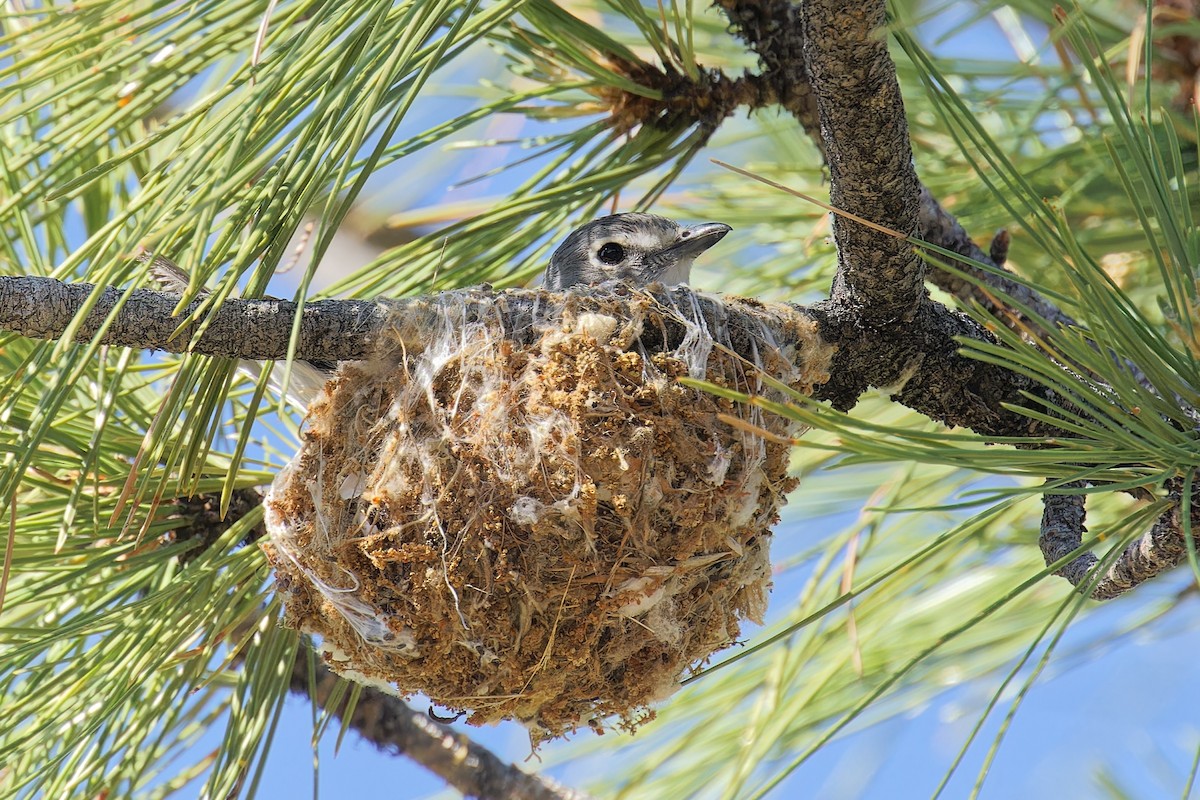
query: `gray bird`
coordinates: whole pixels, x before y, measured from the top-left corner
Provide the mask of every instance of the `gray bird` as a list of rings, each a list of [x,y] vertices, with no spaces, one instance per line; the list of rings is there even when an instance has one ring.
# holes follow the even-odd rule
[[[687,282],[694,259],[715,244],[731,230],[730,226],[720,223],[706,223],[685,228],[671,219],[644,213],[624,213],[599,218],[576,229],[553,254],[545,274],[544,288],[560,292],[573,286],[592,284],[614,279],[625,280],[639,286],[660,282],[668,286]]]

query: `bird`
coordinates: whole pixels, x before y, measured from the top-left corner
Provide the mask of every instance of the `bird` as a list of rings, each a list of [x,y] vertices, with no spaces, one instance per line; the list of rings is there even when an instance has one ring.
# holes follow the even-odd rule
[[[543,287],[553,291],[565,291],[580,285],[589,285],[611,280],[623,280],[638,287],[656,282],[671,286],[687,283],[694,259],[713,246],[732,230],[727,224],[712,222],[686,227],[668,218],[652,214],[632,212],[600,217],[574,230],[553,253],[545,273]]]
[[[656,282],[669,286],[687,283],[694,259],[713,246],[733,229],[728,225],[712,222],[686,227],[668,218],[648,213],[630,212],[610,215],[593,220],[572,231],[552,255],[543,278],[543,289],[559,292],[612,280],[621,280],[640,287]],[[286,387],[286,396],[298,408],[305,409],[320,393],[325,383],[336,371],[337,363],[295,360]],[[189,276],[174,261],[144,249],[136,258],[145,264],[153,280],[165,291],[181,294],[189,287]],[[237,367],[252,379],[258,379],[264,366],[261,362],[240,360]],[[285,365],[280,364],[273,367],[268,383],[280,392]],[[198,294],[202,297],[210,293],[203,288]]]

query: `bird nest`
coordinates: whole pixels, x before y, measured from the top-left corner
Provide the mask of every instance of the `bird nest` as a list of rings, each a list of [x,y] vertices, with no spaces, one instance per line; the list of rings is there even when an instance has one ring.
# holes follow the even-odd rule
[[[654,292],[611,284],[584,294],[446,294],[430,301],[417,323],[409,316],[378,337],[372,359],[344,365],[310,409],[302,448],[271,488],[267,503],[270,557],[290,625],[320,637],[332,669],[403,694],[423,692],[440,705],[467,713],[473,724],[516,718],[530,726],[535,741],[564,734],[584,722],[600,730],[606,717],[629,729],[646,719],[648,705],[674,691],[682,677],[739,638],[742,620],[762,621],[770,582],[769,531],[795,479],[788,476],[788,440],[801,432],[796,422],[679,383],[688,376],[745,393],[771,396],[764,374],[804,394],[826,379],[831,348],[819,341],[813,324],[783,307],[697,294],[685,288]]]

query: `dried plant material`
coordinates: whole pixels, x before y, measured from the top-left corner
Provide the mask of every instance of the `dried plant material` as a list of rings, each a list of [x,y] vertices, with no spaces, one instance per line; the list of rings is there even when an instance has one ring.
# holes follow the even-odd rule
[[[762,620],[770,580],[769,531],[794,480],[788,476],[788,438],[800,434],[797,423],[681,385],[675,378],[687,375],[750,393],[771,395],[760,379],[764,372],[805,393],[826,379],[832,348],[819,342],[813,324],[788,309],[679,290],[651,294],[616,284],[576,295],[544,294],[523,316],[512,313],[503,295],[489,306],[471,305],[460,292],[433,300],[420,352],[413,352],[413,327],[398,321],[369,361],[344,366],[312,407],[303,448],[276,481],[267,500],[270,556],[291,625],[321,637],[332,669],[403,694],[423,692],[440,705],[469,713],[472,724],[519,718],[539,741],[614,716],[628,728],[645,719],[649,704],[670,694],[686,673],[738,638],[742,619]],[[717,419],[730,414],[750,424],[737,428]]]

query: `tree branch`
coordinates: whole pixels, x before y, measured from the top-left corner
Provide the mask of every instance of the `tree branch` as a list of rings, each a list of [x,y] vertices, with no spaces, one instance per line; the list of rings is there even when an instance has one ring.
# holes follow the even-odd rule
[[[849,6],[838,0],[806,0],[802,7],[805,58],[820,114],[821,130],[831,174],[830,194],[832,206],[884,225],[907,236],[918,235],[917,215],[920,185],[915,172],[900,89],[883,35],[886,18],[883,3],[869,2]],[[911,318],[925,295],[923,264],[908,242],[835,214],[832,223],[838,254],[838,269],[833,288],[833,299],[856,308],[868,324]]]
[[[172,315],[180,296],[141,288],[126,292],[109,286],[98,291],[91,283],[72,284],[37,276],[0,276],[0,328],[36,339],[60,339],[76,315],[91,304],[89,312],[72,337],[77,342],[98,340],[104,344],[173,352],[189,352],[249,359],[278,359],[286,356],[298,304],[280,300],[227,300],[203,318],[206,326],[201,336],[199,320],[185,321],[199,309],[203,301],[197,300],[184,309],[181,316]],[[341,360],[363,358],[368,351],[364,332],[377,329],[384,313],[375,301],[317,301],[304,305],[296,354],[297,358]]]
[[[1096,601],[1112,599],[1134,587],[1178,566],[1187,558],[1188,550],[1183,519],[1182,480],[1168,481],[1168,498],[1172,506],[1154,522],[1150,530],[1128,545],[1113,564],[1100,576],[1094,574],[1101,561],[1090,551],[1077,556],[1054,572]],[[1048,494],[1043,497],[1045,506],[1041,526],[1039,542],[1047,566],[1052,566],[1080,548],[1086,527],[1085,495]],[[1200,499],[1193,495],[1190,504],[1190,527],[1194,530],[1200,526]],[[1083,488],[1083,482],[1074,482],[1058,488]]]
[[[955,262],[952,266],[970,275],[993,291],[986,291],[977,285],[935,265],[925,276],[932,284],[961,299],[976,302],[995,317],[1015,329],[1040,331],[1039,326],[1012,308],[999,302],[997,294],[1010,296],[1053,324],[1073,326],[1074,320],[1036,292],[1017,282],[1003,266],[1006,243],[995,253],[985,252],[973,242],[959,223],[928,190],[922,187],[919,197],[918,236],[922,240],[999,270],[1001,274],[986,271],[964,261]],[[759,57],[763,72],[758,78],[780,98],[780,104],[792,113],[829,162],[826,145],[817,123],[817,101],[801,53],[805,39],[799,19],[800,7],[785,0],[717,0],[731,24],[731,28]],[[851,104],[845,95],[839,92],[831,97],[836,115],[844,114]],[[857,131],[869,148],[872,138],[866,133]],[[878,47],[873,54],[886,58],[886,52]],[[886,70],[895,73],[888,58]],[[882,223],[872,212],[867,217]]]
[[[348,721],[349,726],[382,751],[405,755],[439,776],[465,796],[496,800],[587,800],[587,795],[540,776],[524,772],[464,735],[435,722],[426,715],[412,709],[400,699],[365,685]],[[329,703],[341,679],[322,663],[316,663],[314,675],[309,675],[310,659],[301,655],[296,659],[291,680],[291,691],[310,698],[319,707],[342,720],[345,707],[330,707]]]
[[[830,369],[831,379],[814,393],[814,398],[829,401],[836,409],[850,410],[869,387],[889,387],[894,400],[948,426],[964,427],[987,437],[1030,437],[1047,438],[1066,435],[1062,429],[1018,413],[1014,408],[1045,409],[1031,398],[1041,400],[1053,407],[1073,409],[1069,402],[1027,376],[962,354],[961,338],[993,342],[995,337],[971,318],[932,301],[921,303],[912,319],[879,325],[865,325],[856,310],[831,299],[808,309],[819,320],[822,337],[839,347]]]
[[[1064,432],[1003,407],[1031,405],[1025,394],[1056,402],[1051,392],[1020,374],[961,355],[957,336],[992,341],[991,335],[970,318],[932,302],[921,303],[910,320],[866,325],[855,308],[834,300],[813,306],[766,304],[754,307],[755,320],[778,331],[777,340],[788,346],[788,329],[795,319],[817,323],[820,339],[837,347],[829,382],[814,388],[813,399],[830,401],[837,409],[851,409],[869,386],[895,386],[895,399],[939,421],[995,436],[1055,436]],[[127,293],[111,287],[101,290],[100,299],[73,338],[86,342],[91,334],[102,344],[258,360],[285,359],[298,305],[278,300],[229,300],[196,321],[180,326],[178,317],[170,316],[180,297],[170,293],[139,289]],[[539,307],[561,297],[541,290],[493,291],[487,286],[447,292],[438,298],[417,298],[380,301],[326,300],[303,306],[296,358],[318,362],[366,358],[373,335],[384,324],[404,326],[401,333],[412,353],[421,351],[430,332],[441,324],[436,304],[452,300],[461,302],[468,320],[491,312],[504,315],[506,328],[517,337],[530,326]],[[35,338],[58,339],[96,288],[90,284],[67,284],[43,277],[0,278],[0,328]],[[662,298],[662,306],[694,301],[715,324],[731,311],[711,295],[699,295],[684,287],[669,290],[659,287],[647,290]],[[583,303],[596,296],[609,302],[632,290],[611,284],[593,288],[578,288],[572,293]],[[680,326],[668,330],[666,345],[676,347],[687,330]],[[189,340],[204,323],[208,326],[195,342]],[[199,300],[184,311],[189,314],[197,310]],[[744,357],[754,358],[748,344]]]
[[[952,295],[964,300],[975,302],[997,319],[1020,331],[1046,334],[1042,326],[1010,305],[1001,302],[996,294],[1005,295],[1034,312],[1053,327],[1072,327],[1078,325],[1074,319],[1030,287],[1017,281],[1011,272],[1004,268],[1004,257],[1007,252],[1007,233],[998,234],[1001,243],[993,242],[992,252],[985,252],[973,242],[956,218],[944,209],[926,188],[922,186],[919,213],[920,237],[924,240],[1000,271],[1000,274],[985,270],[965,261],[955,261],[950,265],[975,279],[970,281],[946,270],[935,268],[927,274],[930,282]]]

